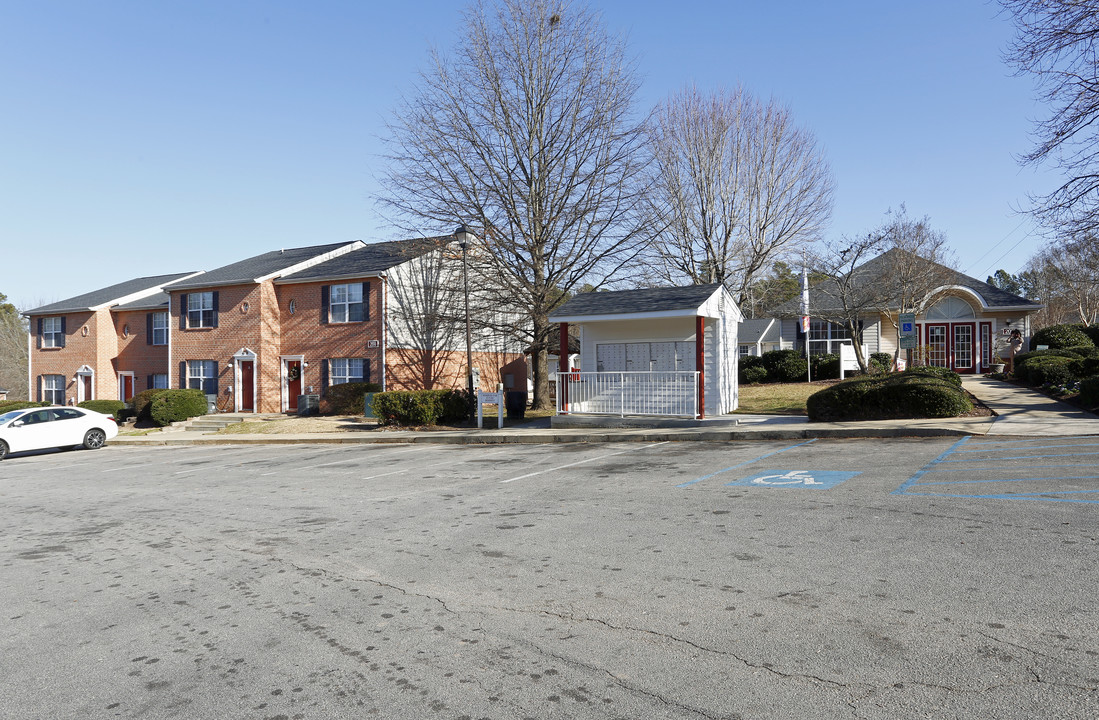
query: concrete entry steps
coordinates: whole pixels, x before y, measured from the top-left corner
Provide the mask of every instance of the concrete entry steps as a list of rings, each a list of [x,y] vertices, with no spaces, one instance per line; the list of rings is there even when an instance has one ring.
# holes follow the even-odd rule
[[[194,418],[187,422],[183,429],[188,432],[205,433],[216,433],[229,425],[250,420],[260,420],[270,418],[286,417],[284,414],[265,413],[222,413]]]

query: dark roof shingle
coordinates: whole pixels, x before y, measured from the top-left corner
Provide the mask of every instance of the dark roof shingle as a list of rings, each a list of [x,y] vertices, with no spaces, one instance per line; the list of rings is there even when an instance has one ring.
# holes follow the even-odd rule
[[[137,278],[96,290],[64,300],[59,301],[26,311],[22,314],[27,315],[49,314],[90,310],[94,307],[101,306],[142,291],[160,288],[176,280],[195,274],[193,272]]]
[[[281,282],[296,282],[329,278],[361,276],[369,276],[386,270],[445,245],[453,237],[435,237],[373,243],[305,269],[280,277]]]
[[[192,289],[215,286],[252,283],[258,278],[268,276],[314,258],[353,244],[344,242],[332,244],[278,250],[265,253],[217,268],[193,279],[173,286],[173,290],[178,289]]]
[[[637,314],[697,309],[715,292],[720,288],[721,284],[709,284],[667,288],[649,288],[633,290],[583,293],[574,297],[553,312],[550,319],[554,317],[564,317],[627,314]]]

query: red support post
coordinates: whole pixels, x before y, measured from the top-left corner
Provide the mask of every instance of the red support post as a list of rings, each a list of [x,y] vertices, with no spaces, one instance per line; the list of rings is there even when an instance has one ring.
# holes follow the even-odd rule
[[[568,372],[570,369],[569,365],[568,342],[568,323],[562,322],[559,327],[559,363],[558,386],[563,408],[566,412],[568,405]]]
[[[698,380],[698,415],[699,419],[703,419],[705,415],[705,376],[704,363],[705,353],[704,318],[701,316],[696,316],[696,325],[695,329],[696,343],[695,361],[696,369],[699,373]]]

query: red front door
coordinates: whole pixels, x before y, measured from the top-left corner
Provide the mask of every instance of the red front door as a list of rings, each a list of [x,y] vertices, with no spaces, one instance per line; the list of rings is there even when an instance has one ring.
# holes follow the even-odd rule
[[[240,411],[254,411],[254,361],[240,361]]]
[[[80,375],[83,389],[83,400],[90,400],[94,399],[92,393],[92,379],[90,375]]]
[[[134,377],[131,375],[122,375],[120,378],[120,400],[127,402],[133,398],[134,394]]]
[[[289,360],[286,362],[287,382],[287,411],[296,412],[298,397],[301,393],[302,382],[301,381],[301,361]]]

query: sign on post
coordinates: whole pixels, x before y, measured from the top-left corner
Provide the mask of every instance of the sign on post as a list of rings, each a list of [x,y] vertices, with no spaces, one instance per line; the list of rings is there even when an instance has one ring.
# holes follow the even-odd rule
[[[496,404],[498,408],[498,429],[502,429],[504,413],[504,400],[503,383],[497,385],[497,392],[487,392],[477,391],[478,401],[477,417],[479,430],[483,427],[483,404]]]

